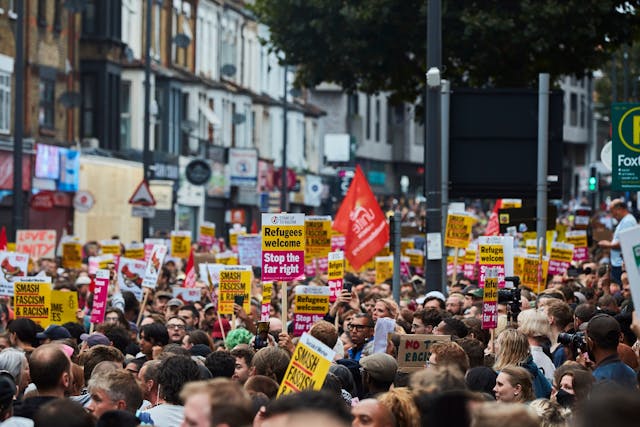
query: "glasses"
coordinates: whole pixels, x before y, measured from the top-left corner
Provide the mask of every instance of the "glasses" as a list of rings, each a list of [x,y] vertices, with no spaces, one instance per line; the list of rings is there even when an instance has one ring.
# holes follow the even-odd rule
[[[361,331],[365,329],[366,328],[371,328],[371,326],[367,325],[361,325],[353,324],[349,324],[348,327],[349,330],[354,330]]]
[[[167,329],[174,329],[181,330],[185,329],[185,327],[184,325],[176,324],[167,324]]]

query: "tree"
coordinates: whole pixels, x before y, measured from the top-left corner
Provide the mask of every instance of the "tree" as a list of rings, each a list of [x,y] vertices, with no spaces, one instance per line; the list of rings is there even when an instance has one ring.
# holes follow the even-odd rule
[[[443,76],[457,86],[484,87],[518,87],[536,85],[538,73],[547,71],[553,78],[562,75],[583,75],[603,65],[620,45],[634,41],[640,32],[640,15],[635,12],[640,6],[640,1],[592,0],[443,0]],[[358,90],[370,93],[382,91],[391,93],[392,100],[414,102],[422,92],[426,67],[426,0],[256,0],[253,8],[260,21],[270,28],[270,43],[273,49],[284,53],[287,63],[298,65],[298,84],[311,87],[323,81],[336,82],[349,91]]]

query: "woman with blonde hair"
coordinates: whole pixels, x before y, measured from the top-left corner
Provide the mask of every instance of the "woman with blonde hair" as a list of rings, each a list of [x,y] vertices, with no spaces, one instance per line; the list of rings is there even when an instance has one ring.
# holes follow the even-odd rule
[[[550,328],[549,320],[546,315],[536,310],[525,310],[520,313],[518,317],[518,331],[523,333],[528,339],[530,350],[534,362],[543,373],[545,377],[549,382],[553,382],[553,376],[555,367],[550,357],[544,353],[542,345],[546,342],[549,342]]]
[[[411,392],[405,387],[392,389],[376,398],[381,404],[389,409],[393,414],[395,418],[397,427],[420,427],[421,423],[420,418],[420,413],[416,405]]]
[[[500,372],[496,380],[496,385],[493,390],[497,401],[503,403],[524,403],[529,402],[535,399],[535,395],[533,390],[532,377],[526,369],[516,366],[505,366]]]
[[[372,315],[374,322],[381,318],[386,318],[397,319],[399,312],[399,306],[393,299],[389,298],[383,298],[378,300],[375,304]]]
[[[545,377],[533,360],[527,336],[520,332],[514,329],[505,329],[498,337],[496,341],[496,360],[494,366],[495,371],[501,371],[506,367],[511,365],[525,368],[530,374],[532,378],[534,392],[536,398],[549,398],[551,394],[551,384]]]
[[[528,405],[536,412],[540,419],[540,427],[567,427],[570,411],[562,408],[558,403],[545,399],[536,399]]]

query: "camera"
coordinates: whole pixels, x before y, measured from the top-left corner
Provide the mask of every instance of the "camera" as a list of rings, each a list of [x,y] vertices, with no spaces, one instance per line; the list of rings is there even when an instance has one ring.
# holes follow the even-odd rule
[[[498,303],[501,304],[507,305],[507,318],[509,322],[517,319],[518,315],[521,311],[521,291],[518,287],[520,283],[520,280],[518,276],[509,276],[505,277],[505,281],[513,282],[515,288],[505,289],[500,289],[498,292]]]
[[[577,355],[579,349],[584,354],[587,350],[587,346],[585,334],[584,332],[578,332],[574,334],[566,333],[560,333],[557,338],[558,342],[566,347],[570,347],[574,355]]]

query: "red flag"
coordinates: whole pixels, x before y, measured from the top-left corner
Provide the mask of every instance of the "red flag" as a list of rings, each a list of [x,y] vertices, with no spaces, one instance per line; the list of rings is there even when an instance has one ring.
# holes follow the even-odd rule
[[[196,280],[194,264],[194,257],[193,250],[192,248],[187,264],[185,274],[185,279],[183,283],[183,287],[188,288],[194,288],[196,285]]]
[[[0,231],[0,250],[4,250],[3,251],[7,250],[7,244],[6,227],[4,226],[3,225]]]
[[[493,210],[488,222],[484,235],[489,236],[496,236],[500,234],[499,221],[498,211],[502,205],[502,199],[497,199]]]
[[[345,254],[353,268],[358,269],[376,255],[385,245],[389,239],[389,227],[385,216],[377,202],[375,197],[360,167],[356,166],[355,176],[337,213],[333,225],[334,229],[345,235]]]

